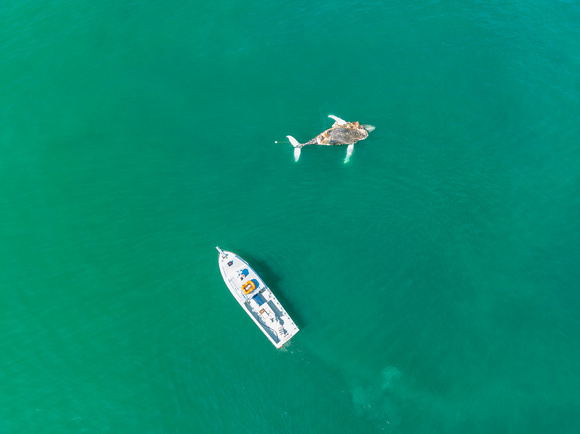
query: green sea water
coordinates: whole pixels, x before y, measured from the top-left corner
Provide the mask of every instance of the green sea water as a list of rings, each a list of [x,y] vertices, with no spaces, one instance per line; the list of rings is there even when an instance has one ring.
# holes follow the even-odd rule
[[[580,433],[580,11],[577,1],[311,1],[242,3],[233,1],[3,1],[0,8],[0,433]],[[215,245],[242,255],[261,275],[302,329],[283,350],[276,350],[236,303],[219,275]],[[377,126],[368,139],[356,145],[349,164],[344,164],[345,147],[305,147],[297,164],[286,134],[305,142],[333,124],[328,114]]]

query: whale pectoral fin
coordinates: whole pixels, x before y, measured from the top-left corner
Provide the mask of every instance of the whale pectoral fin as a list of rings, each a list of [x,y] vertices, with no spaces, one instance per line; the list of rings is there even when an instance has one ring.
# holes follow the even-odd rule
[[[346,158],[345,159],[344,163],[347,163],[349,161],[350,157],[352,154],[354,148],[354,144],[349,144],[347,150]]]
[[[348,123],[342,119],[337,117],[333,115],[329,115],[328,117],[334,119],[337,124],[340,125],[344,125]]]

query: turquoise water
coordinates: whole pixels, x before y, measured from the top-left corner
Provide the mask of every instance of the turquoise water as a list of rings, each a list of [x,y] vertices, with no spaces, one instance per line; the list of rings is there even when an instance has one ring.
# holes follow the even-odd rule
[[[229,433],[379,433],[571,433],[580,431],[580,50],[578,2],[559,1],[289,2],[94,2],[2,2],[1,6],[0,79],[0,433]],[[240,254],[262,275],[302,330],[285,349],[277,351],[239,307],[223,283],[217,265],[216,245]],[[328,114],[377,126],[344,165],[345,147],[306,147],[296,164],[286,134],[305,142],[332,124]]]

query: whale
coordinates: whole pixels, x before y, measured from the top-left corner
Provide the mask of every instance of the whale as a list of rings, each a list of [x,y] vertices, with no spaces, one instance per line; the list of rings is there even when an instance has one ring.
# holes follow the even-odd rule
[[[326,130],[307,142],[305,143],[300,143],[291,135],[286,136],[294,148],[294,158],[297,163],[301,153],[301,148],[308,145],[322,145],[327,146],[344,145],[348,145],[344,163],[348,162],[352,154],[356,142],[366,139],[375,128],[374,126],[365,124],[359,124],[359,122],[348,122],[334,115],[328,115],[335,121],[330,129]]]

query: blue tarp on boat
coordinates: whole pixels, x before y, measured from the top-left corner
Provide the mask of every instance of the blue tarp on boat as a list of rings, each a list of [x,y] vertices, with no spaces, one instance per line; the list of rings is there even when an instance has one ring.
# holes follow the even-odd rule
[[[264,304],[266,302],[261,298],[260,294],[258,294],[252,298],[254,298],[254,299],[260,306]]]

